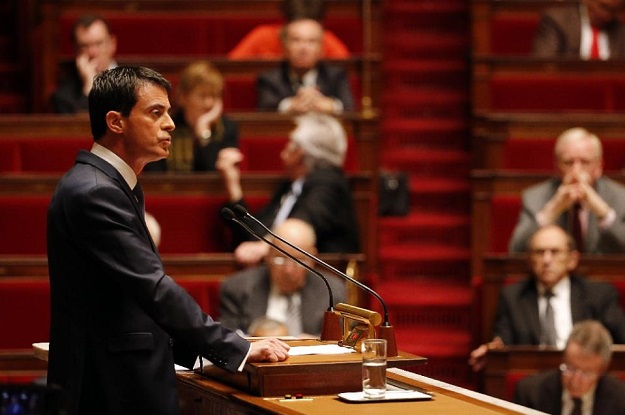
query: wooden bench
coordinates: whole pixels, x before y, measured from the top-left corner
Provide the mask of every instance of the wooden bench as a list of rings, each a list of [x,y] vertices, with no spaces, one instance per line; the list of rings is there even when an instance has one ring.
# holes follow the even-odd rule
[[[598,135],[607,151],[604,152],[604,162],[609,170],[619,170],[624,166],[622,162],[623,152],[619,148],[625,137],[625,125],[621,114],[570,113],[566,114],[554,113],[517,113],[485,111],[474,113],[472,131],[473,155],[473,168],[480,169],[503,169],[517,167],[521,168],[530,167],[520,164],[531,163],[545,165],[544,170],[550,170],[553,166],[553,146],[550,150],[542,146],[540,150],[534,152],[531,157],[513,157],[516,153],[512,146],[525,146],[531,142],[540,141],[547,143],[553,143],[557,136],[565,130],[574,127],[583,127]]]
[[[0,115],[0,172],[21,171],[42,172],[42,163],[52,163],[54,172],[66,171],[73,163],[76,151],[80,148],[90,148],[92,143],[89,121],[87,114],[67,115],[39,114],[23,114],[19,115]],[[243,113],[227,113],[228,117],[238,124],[241,150],[250,152],[250,158],[243,163],[242,168],[248,171],[268,171],[267,166],[275,164],[273,171],[281,171],[278,149],[294,128],[293,117],[276,113],[241,112]],[[379,141],[378,116],[365,117],[356,112],[342,115],[341,120],[348,136],[349,143],[345,166],[347,171],[372,172],[377,170]],[[62,154],[50,161],[47,150],[58,145]],[[255,153],[263,149],[262,153]]]

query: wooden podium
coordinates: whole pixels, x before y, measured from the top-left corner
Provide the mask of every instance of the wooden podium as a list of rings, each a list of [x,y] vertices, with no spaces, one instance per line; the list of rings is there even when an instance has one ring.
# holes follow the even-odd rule
[[[347,354],[312,355],[290,356],[285,362],[273,363],[247,363],[242,373],[232,374],[214,366],[205,366],[201,374],[240,389],[250,394],[261,397],[300,393],[308,395],[313,394],[334,394],[342,392],[358,391],[362,390],[362,357],[360,353],[351,353]],[[387,367],[406,367],[427,364],[426,358],[400,352],[398,356],[387,358]],[[322,342],[318,340],[292,340],[286,342],[291,346],[316,346],[324,344],[336,344],[336,342]]]

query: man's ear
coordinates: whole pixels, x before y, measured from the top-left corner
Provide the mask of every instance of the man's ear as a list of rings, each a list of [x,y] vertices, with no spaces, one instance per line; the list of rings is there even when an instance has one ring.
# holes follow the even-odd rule
[[[124,121],[122,116],[120,112],[114,111],[109,111],[106,115],[106,121],[108,129],[117,134],[123,133],[124,127]]]

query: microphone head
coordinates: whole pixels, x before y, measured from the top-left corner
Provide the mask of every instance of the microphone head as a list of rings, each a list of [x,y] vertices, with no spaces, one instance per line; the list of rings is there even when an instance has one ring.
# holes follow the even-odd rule
[[[246,208],[239,204],[238,204],[233,207],[233,209],[235,214],[240,218],[244,218],[248,216],[249,214]]]
[[[227,220],[235,220],[236,217],[235,214],[230,208],[225,207],[221,209],[222,218],[223,217]]]

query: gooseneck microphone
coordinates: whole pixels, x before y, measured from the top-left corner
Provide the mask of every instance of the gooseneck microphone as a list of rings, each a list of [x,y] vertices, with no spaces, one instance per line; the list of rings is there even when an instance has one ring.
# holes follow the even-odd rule
[[[371,288],[332,266],[324,261],[293,244],[271,231],[268,227],[252,215],[242,206],[237,204],[232,209],[228,209],[231,213],[233,210],[240,220],[236,222],[241,224],[245,218],[249,218],[264,229],[269,234],[312,260],[316,263],[331,271],[340,277],[352,283],[377,298],[383,309],[383,321],[380,327],[380,337],[387,339],[388,343],[387,348],[387,354],[390,356],[396,356],[398,355],[393,326],[389,322],[387,306],[381,296]],[[260,235],[256,232],[252,230],[249,226],[245,225],[246,230],[256,237],[265,240],[264,236]]]
[[[221,211],[222,215],[226,220],[230,220],[236,223],[243,228],[250,234],[266,243],[303,267],[313,274],[321,278],[325,284],[328,292],[329,302],[329,306],[325,313],[322,327],[321,340],[342,340],[338,319],[334,316],[334,296],[330,284],[325,276],[298,258],[295,257],[265,237],[256,232],[240,219],[235,214],[231,209],[224,207]],[[270,234],[290,247],[296,246],[271,232]]]

